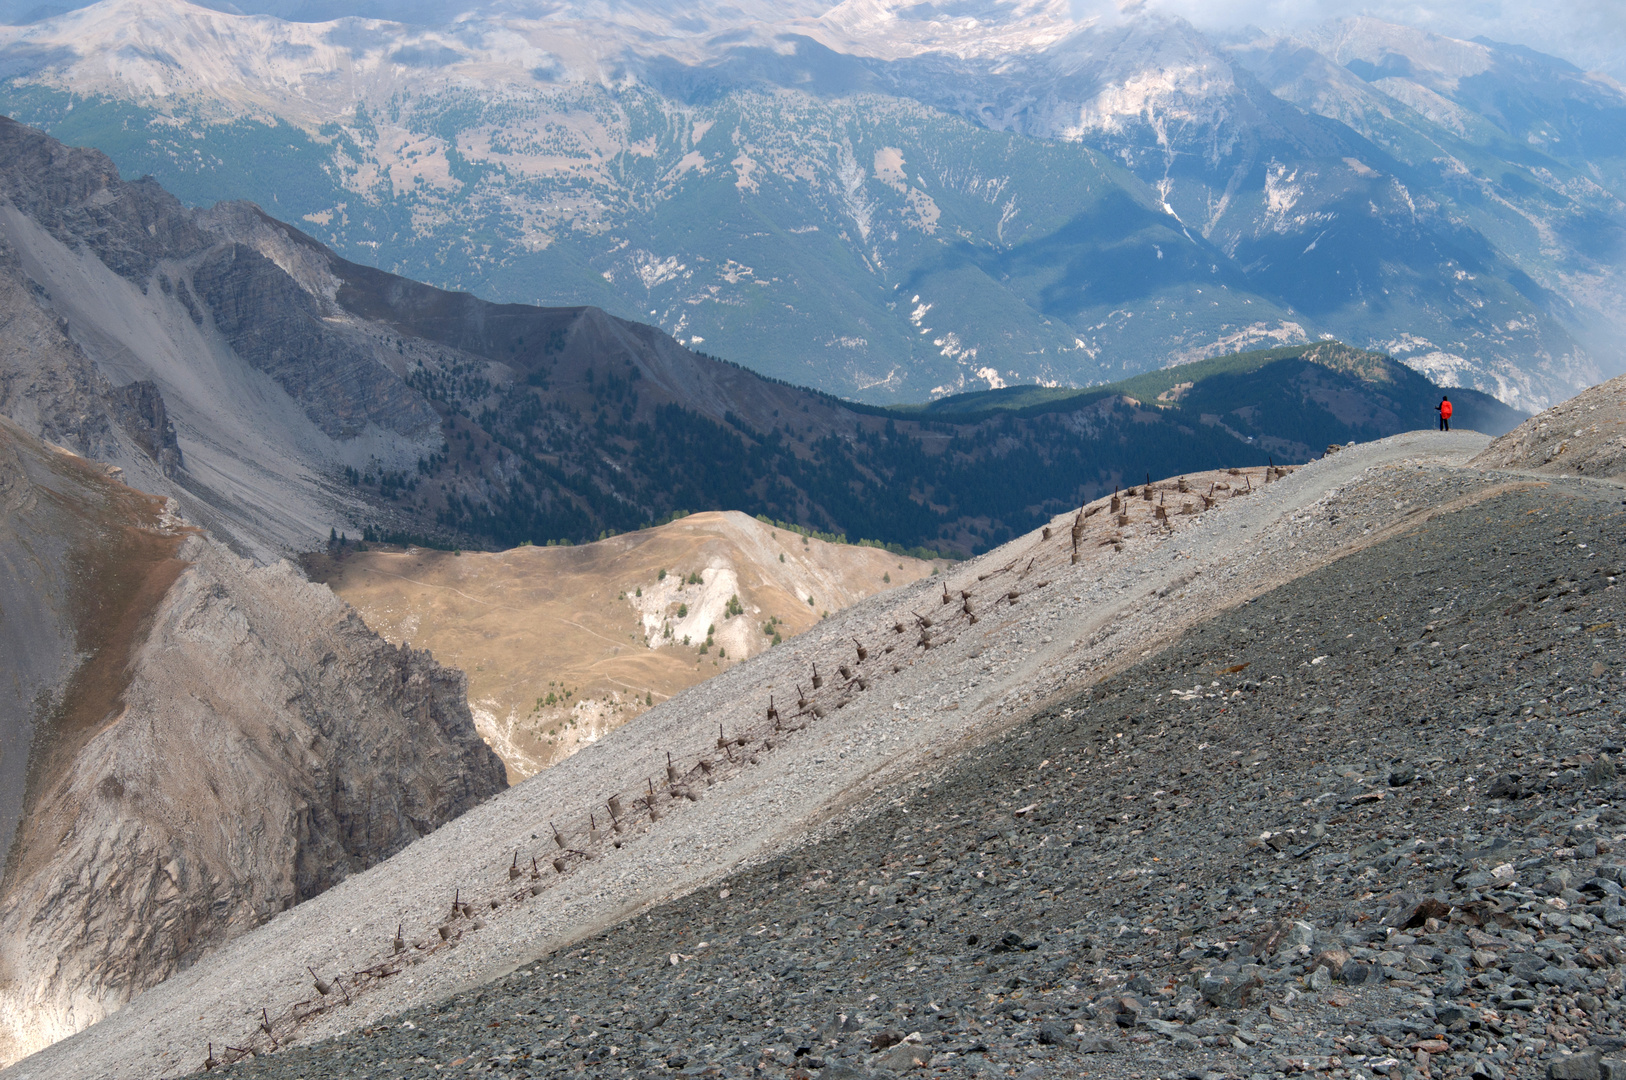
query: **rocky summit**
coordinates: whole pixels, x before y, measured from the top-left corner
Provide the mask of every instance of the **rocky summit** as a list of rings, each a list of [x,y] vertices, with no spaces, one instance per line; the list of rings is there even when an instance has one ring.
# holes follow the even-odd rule
[[[1626,880],[1617,760],[1621,752],[1621,499],[1615,489],[1520,484],[1316,571],[1211,619],[1162,652],[1028,717],[948,769],[876,792],[869,809],[810,843],[525,966],[491,984],[322,1044],[235,1066],[233,1076],[753,1076],[843,1078],[910,1074],[970,1076],[1611,1076],[1626,1066],[1622,1011]]]

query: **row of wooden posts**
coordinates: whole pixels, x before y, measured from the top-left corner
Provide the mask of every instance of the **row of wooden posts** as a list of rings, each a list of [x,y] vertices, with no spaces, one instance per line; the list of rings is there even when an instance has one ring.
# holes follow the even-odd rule
[[[660,789],[647,777],[645,790],[628,799],[623,791],[605,798],[606,823],[601,828],[596,809],[589,811],[584,846],[576,847],[554,821],[549,822],[554,848],[551,855],[530,856],[528,866],[521,866],[521,852],[516,850],[507,871],[507,885],[522,882],[510,898],[516,902],[539,895],[547,888],[544,859],[559,878],[575,864],[595,859],[593,849],[607,841],[619,849],[640,814],[652,825],[664,817],[661,799],[700,802],[704,788],[726,778],[724,770],[756,761],[754,751],[735,755],[760,739],[762,751],[773,750],[784,733],[798,731],[827,714],[816,697],[827,681],[813,660],[809,677],[814,698],[797,683],[796,711],[787,721],[770,693],[764,720],[773,730],[727,735],[721,723],[714,747],[723,756],[701,755],[693,768],[683,771],[668,751],[665,784]],[[398,925],[386,960],[363,970],[329,980],[307,967],[317,999],[299,1002],[275,1019],[264,1008],[258,1030],[277,1050],[279,1025],[295,1027],[335,1006],[334,992],[350,1005],[352,989],[358,992],[401,971],[402,957],[411,949],[432,953],[455,943],[466,930],[456,922],[463,919],[472,930],[484,926],[471,903],[463,899],[460,888],[455,890],[450,915],[436,926],[436,937],[425,944],[410,945],[404,936],[404,924]],[[859,638],[852,638],[854,661],[839,660],[834,668],[842,681],[838,709],[849,701],[848,693],[868,690],[872,676],[863,670],[872,653]],[[911,610],[912,621],[896,618],[889,629],[901,637],[913,627],[918,633],[913,646],[928,650],[943,643],[944,626],[930,615]],[[977,576],[979,584],[1000,574],[1015,573],[1014,583],[996,595],[989,606],[1015,605],[1024,593],[1020,583],[1034,570],[1038,555],[1017,572],[1020,559]],[[1105,507],[1121,526],[1128,524],[1127,500],[1153,501],[1155,489],[1149,478],[1145,486],[1114,493]],[[959,606],[950,618],[964,616],[967,627],[979,622],[972,589],[951,590],[945,579],[940,607]],[[1078,563],[1087,519],[1102,511],[1102,503],[1080,507],[1071,525],[1071,563]],[[252,1044],[246,1047],[227,1046],[218,1059],[210,1042],[203,1068],[209,1070],[259,1052]],[[1199,495],[1205,510],[1215,505],[1218,482]],[[1272,464],[1264,475],[1267,484],[1289,472]],[[1160,496],[1153,515],[1167,524],[1167,513]],[[489,898],[481,905],[494,912],[502,906],[499,898]],[[1122,537],[1109,537],[1100,543],[1122,547]],[[1188,482],[1181,477],[1175,490],[1190,493]],[[1233,468],[1230,475],[1241,475],[1252,492],[1251,477]],[[1181,513],[1195,513],[1192,502],[1186,501]],[[1042,529],[1042,541],[1051,540],[1051,527]],[[1050,583],[1040,580],[1029,588],[1042,588]],[[884,654],[891,654],[896,646],[885,646]]]

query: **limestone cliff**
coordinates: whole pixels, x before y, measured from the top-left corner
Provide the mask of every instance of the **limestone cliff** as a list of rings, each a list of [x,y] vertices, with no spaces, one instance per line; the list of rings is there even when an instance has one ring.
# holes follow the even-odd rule
[[[260,568],[168,514],[162,501],[119,484],[101,466],[47,447],[0,420],[0,687],[17,690],[0,703],[0,811],[15,828],[0,889],[0,1065],[83,1028],[221,943],[399,849],[505,786],[502,764],[474,733],[462,673],[439,666],[427,653],[388,645],[326,587],[310,583],[286,562]]]

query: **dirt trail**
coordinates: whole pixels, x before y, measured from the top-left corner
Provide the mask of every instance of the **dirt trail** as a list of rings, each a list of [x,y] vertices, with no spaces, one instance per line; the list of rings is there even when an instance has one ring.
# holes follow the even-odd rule
[[[355,972],[388,961],[397,925],[403,926],[411,961],[344,1007],[325,1008],[278,1035],[284,1041],[310,1041],[478,983],[657,902],[688,891],[786,848],[862,801],[886,777],[940,768],[957,745],[980,742],[1065,690],[1081,688],[1152,651],[1195,623],[1451,504],[1481,497],[1503,481],[1460,467],[1489,441],[1475,433],[1418,433],[1354,447],[1267,484],[1263,470],[1189,478],[1190,494],[1162,485],[1153,501],[1130,499],[1127,525],[1105,508],[1084,520],[1079,562],[1072,562],[1071,515],[1056,519],[1049,540],[1033,533],[946,574],[951,603],[942,602],[943,576],[865,600],[768,653],[694,688],[425,838],[391,860],[276,918],[93,1028],[14,1067],[17,1078],[168,1076],[201,1065],[205,1044],[252,1046],[263,1006],[275,1014],[314,998],[306,971]],[[629,827],[620,849],[587,834],[590,811],[606,833],[605,798],[620,792]],[[455,893],[476,904],[483,927],[459,921],[451,948],[438,939]],[[699,802],[660,796],[658,823],[630,810],[635,794],[692,789]],[[813,697],[823,717],[793,716],[798,683],[808,690],[813,662],[828,681]],[[508,874],[514,856],[548,871],[535,898]],[[1211,511],[1181,514],[1213,482],[1252,492],[1219,498]],[[780,701],[784,726],[808,725],[776,736],[765,714],[770,692]],[[720,726],[727,736],[754,736],[726,759],[716,746]],[[561,847],[595,855],[567,858],[563,875],[548,870]],[[1150,520],[1159,503],[1168,506],[1173,534]],[[706,787],[694,763],[710,761],[718,783]],[[668,751],[678,766],[678,783],[665,785]],[[866,645],[867,659],[859,662],[853,639]]]

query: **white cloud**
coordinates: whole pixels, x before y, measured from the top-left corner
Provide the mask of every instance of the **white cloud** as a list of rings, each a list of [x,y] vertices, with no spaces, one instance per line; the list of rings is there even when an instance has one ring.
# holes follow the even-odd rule
[[[1417,0],[1374,0],[1360,4],[1337,0],[1072,0],[1075,17],[1099,16],[1109,21],[1142,12],[1179,16],[1204,29],[1231,29],[1249,25],[1284,30],[1346,16],[1367,15],[1460,38],[1482,36],[1505,43],[1521,44],[1565,59],[1580,67],[1626,79],[1626,3],[1616,0],[1445,0],[1436,3]]]

